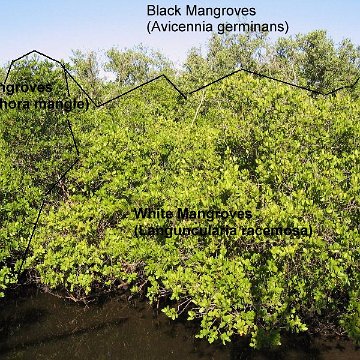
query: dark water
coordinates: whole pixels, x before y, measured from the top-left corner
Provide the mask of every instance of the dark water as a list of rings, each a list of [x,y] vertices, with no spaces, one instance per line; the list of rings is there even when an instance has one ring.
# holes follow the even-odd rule
[[[280,349],[269,351],[254,351],[249,349],[244,342],[234,342],[228,346],[218,345],[210,345],[206,342],[195,339],[196,328],[190,323],[174,322],[161,315],[155,316],[150,306],[145,302],[130,303],[119,298],[113,298],[100,305],[91,305],[87,307],[68,302],[48,294],[33,291],[22,295],[11,296],[7,301],[0,303],[0,359],[86,359],[173,360],[214,359],[218,360],[253,359],[345,359],[360,359],[360,352],[349,342],[342,340],[331,340],[311,339],[305,336],[285,339]]]

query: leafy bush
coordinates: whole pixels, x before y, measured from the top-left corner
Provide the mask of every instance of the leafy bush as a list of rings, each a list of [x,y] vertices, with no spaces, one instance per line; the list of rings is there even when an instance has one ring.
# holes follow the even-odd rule
[[[42,283],[53,288],[65,288],[76,297],[83,298],[98,291],[111,290],[130,284],[134,293],[145,291],[151,302],[158,303],[165,298],[164,312],[173,319],[185,313],[189,320],[198,319],[201,328],[198,336],[206,338],[211,342],[218,339],[225,343],[235,335],[250,336],[252,347],[280,344],[280,333],[284,331],[301,332],[319,322],[323,325],[340,325],[355,339],[359,339],[359,285],[360,161],[359,157],[360,131],[359,121],[360,104],[344,91],[331,97],[312,97],[303,91],[244,74],[239,74],[192,96],[185,103],[165,80],[152,83],[121,99],[107,108],[68,115],[80,145],[81,159],[77,167],[70,171],[61,190],[61,202],[52,202],[46,207],[33,242],[32,255],[27,259],[26,268],[36,270]],[[252,213],[252,218],[216,219],[136,219],[133,210],[141,208],[173,210],[187,207],[193,210],[246,210]],[[134,236],[134,228],[139,225],[164,227],[229,226],[239,229],[237,235],[206,236]],[[242,234],[241,228],[264,228],[285,227],[311,227],[312,236],[281,235],[275,236]],[[3,225],[5,239],[11,237],[10,231],[17,219]],[[2,180],[17,189],[8,169]],[[11,199],[13,206],[28,207],[20,203],[19,197]],[[29,180],[29,194],[37,194],[35,185]],[[6,156],[2,147],[2,156],[5,163]]]

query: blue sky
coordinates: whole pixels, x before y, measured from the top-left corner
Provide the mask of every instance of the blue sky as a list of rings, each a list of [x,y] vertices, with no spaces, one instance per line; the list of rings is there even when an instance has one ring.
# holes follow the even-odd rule
[[[178,5],[185,8],[185,4],[205,6],[256,7],[257,15],[249,20],[256,22],[282,22],[286,20],[290,26],[289,35],[319,29],[326,29],[331,37],[337,42],[347,37],[360,46],[360,0],[324,0],[320,1],[314,0],[293,1],[289,0],[255,0],[251,1],[230,0],[214,1],[210,0],[186,1],[161,1],[149,0],[145,1],[97,0],[2,0],[0,4],[1,17],[0,26],[0,63],[3,64],[33,49],[39,50],[58,59],[68,59],[72,49],[89,50],[106,50],[113,46],[121,48],[134,46],[140,43],[162,51],[171,59],[179,63],[185,58],[187,50],[193,46],[204,44],[208,35],[203,33],[196,34],[192,33],[162,34],[156,33],[149,35],[146,30],[147,20],[155,20],[146,16],[146,4],[157,4],[165,6]],[[161,18],[162,22],[169,20],[178,22],[190,20],[184,16],[183,18]],[[191,21],[203,22],[204,18],[196,18]],[[215,24],[218,20],[207,19]],[[236,17],[232,17],[232,22],[237,22]]]

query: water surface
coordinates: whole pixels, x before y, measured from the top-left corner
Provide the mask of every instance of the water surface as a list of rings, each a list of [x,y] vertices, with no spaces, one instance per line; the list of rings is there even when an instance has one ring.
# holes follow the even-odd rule
[[[310,359],[347,360],[360,360],[360,351],[350,342],[338,339],[326,340],[304,336],[288,337],[283,340],[283,346],[277,350],[267,351],[252,351],[244,341],[236,341],[226,346],[219,344],[211,345],[194,337],[197,329],[191,322],[173,322],[163,315],[156,316],[149,303],[138,301],[132,304],[120,297],[112,298],[100,304],[85,306],[64,300],[49,294],[31,290],[21,294],[11,295],[0,303],[0,359],[8,360],[19,359],[85,359],[174,360],[197,360],[206,359],[223,360],[252,359],[256,360],[265,359],[292,359],[297,360]]]

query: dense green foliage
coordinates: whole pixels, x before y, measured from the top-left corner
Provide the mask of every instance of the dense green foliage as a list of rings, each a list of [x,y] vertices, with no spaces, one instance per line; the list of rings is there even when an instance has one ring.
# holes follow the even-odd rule
[[[36,110],[21,111],[9,108],[1,111],[0,136],[0,152],[1,162],[0,185],[0,199],[1,203],[0,212],[0,259],[1,263],[0,278],[0,290],[5,289],[7,284],[17,282],[15,273],[19,268],[21,259],[34,226],[45,193],[50,187],[74,160],[74,151],[71,138],[66,119],[62,114],[52,111]],[[9,82],[15,84],[31,84],[44,83],[44,78],[48,82],[53,84],[52,96],[62,96],[66,93],[62,71],[56,68],[52,63],[39,61],[35,58],[19,62],[13,66]],[[30,101],[38,98],[34,94],[25,94],[17,93],[10,96],[2,97],[7,101]],[[54,196],[47,197],[49,201],[55,201],[58,196],[56,191]],[[1,297],[4,292],[0,291]]]
[[[110,291],[130,285],[133,294],[144,292],[153,303],[164,304],[163,311],[173,319],[184,313],[189,320],[198,319],[200,326],[199,337],[226,342],[234,335],[249,335],[254,347],[280,344],[280,332],[287,331],[298,332],[319,326],[341,327],[355,340],[360,340],[360,156],[360,103],[354,95],[358,89],[342,91],[331,97],[314,97],[299,89],[240,73],[191,96],[185,102],[164,79],[149,84],[104,108],[67,114],[80,147],[80,161],[48,198],[25,267],[33,279],[51,288],[65,289],[74,297],[83,299],[103,291]],[[74,148],[66,126],[66,118],[55,112],[18,112],[14,111],[1,112],[1,185],[1,257],[0,284],[3,289],[17,278],[10,275],[12,267],[17,269],[48,181],[57,177],[74,159]],[[260,227],[312,227],[312,236],[280,235],[276,236],[250,235],[194,236],[134,236],[134,227],[139,225],[177,227],[205,226]],[[135,219],[133,209],[141,208],[174,210],[178,208],[226,210],[250,210],[253,215],[251,219],[188,219]],[[61,76],[48,63],[21,64],[12,76],[34,82],[36,76],[59,85]],[[137,83],[126,71],[120,70],[115,83],[105,85],[110,89],[115,89],[124,73],[123,85]],[[85,82],[89,60],[79,53],[77,67]],[[93,89],[97,89],[96,62],[92,54],[91,60]],[[189,87],[195,83],[185,72],[178,80]],[[141,80],[145,73],[146,53],[141,59]],[[113,65],[118,55],[112,49]],[[71,92],[76,93],[76,85],[72,84]]]

